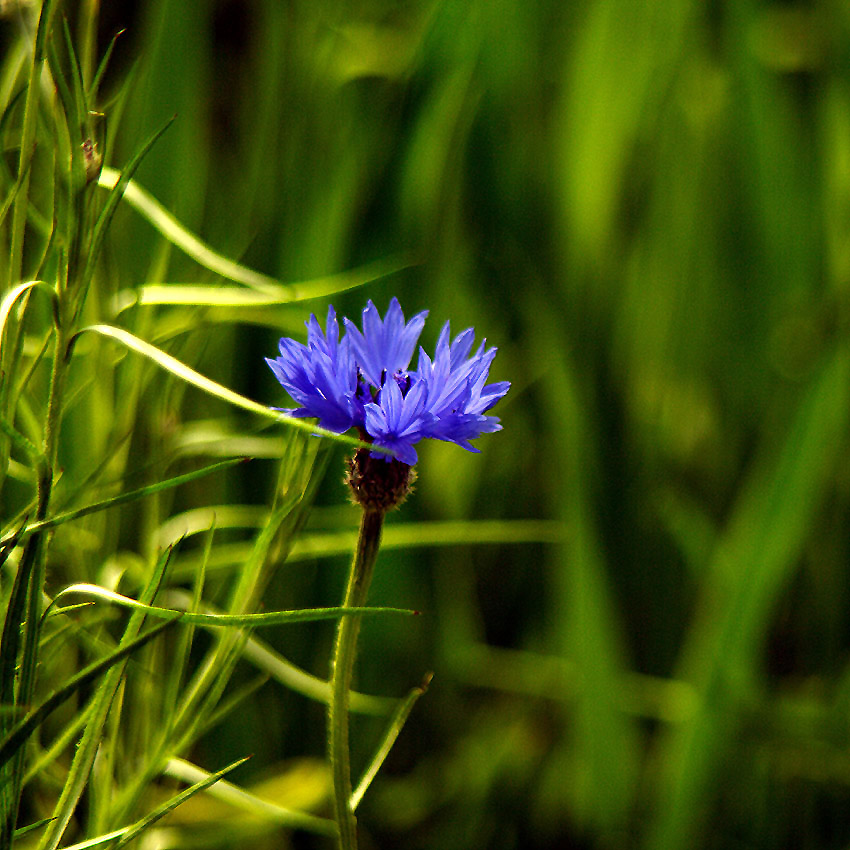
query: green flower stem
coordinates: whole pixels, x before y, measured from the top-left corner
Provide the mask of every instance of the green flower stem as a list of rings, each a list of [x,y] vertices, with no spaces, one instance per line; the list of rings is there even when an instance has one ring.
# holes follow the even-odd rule
[[[328,715],[328,745],[333,781],[335,819],[339,830],[338,847],[342,850],[355,850],[357,845],[356,832],[356,821],[351,805],[352,792],[349,745],[349,701],[351,681],[361,617],[356,614],[339,619],[333,657],[330,701]],[[379,547],[385,511],[364,508],[358,541],[352,565],[343,605],[347,607],[362,607],[365,603]]]

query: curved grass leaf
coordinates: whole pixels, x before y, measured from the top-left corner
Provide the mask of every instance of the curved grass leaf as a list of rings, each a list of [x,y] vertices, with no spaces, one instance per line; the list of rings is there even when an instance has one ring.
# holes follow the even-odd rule
[[[124,194],[126,201],[148,220],[162,236],[206,268],[228,279],[243,283],[261,292],[277,293],[281,289],[281,285],[277,280],[242,266],[215,252],[179,222],[149,194],[135,182],[126,180]],[[119,172],[112,168],[104,167],[97,182],[99,186],[113,191],[121,179]]]
[[[415,611],[408,609],[381,607],[350,608],[340,607],[301,609],[254,614],[210,614],[195,612],[180,612],[170,609],[151,606],[96,585],[80,583],[64,589],[55,596],[56,600],[69,594],[84,594],[125,607],[139,611],[154,617],[173,617],[178,614],[183,622],[197,625],[227,627],[259,627],[298,622],[307,622],[334,619],[350,614],[364,615],[381,614],[393,614],[416,615]]]
[[[387,526],[382,533],[382,550],[473,544],[477,545],[488,544],[563,543],[566,538],[566,527],[563,522],[543,520],[484,520],[480,521],[442,521],[407,523]],[[346,531],[306,534],[296,542],[290,555],[290,560],[337,555],[350,551],[356,543],[357,531]]]
[[[284,826],[299,828],[326,836],[335,836],[337,832],[335,823],[331,820],[286,808],[259,797],[225,780],[220,780],[210,789],[210,793],[224,802]],[[209,776],[207,772],[182,759],[172,758],[167,764],[166,774],[175,778],[193,782],[201,780]]]
[[[57,848],[87,786],[95,760],[103,739],[103,731],[116,693],[124,675],[127,663],[126,659],[110,669],[98,684],[87,710],[87,721],[82,736],[77,745],[61,793],[53,811],[54,819],[48,827],[38,846],[39,850],[53,850]],[[171,551],[167,550],[160,554],[151,575],[142,592],[141,598],[147,603],[153,600],[158,592],[169,563]],[[119,649],[124,648],[138,638],[145,616],[142,611],[132,611],[119,643]]]
[[[509,545],[534,543],[553,544],[563,543],[567,536],[567,526],[562,522],[550,520],[471,520],[414,522],[386,526],[382,535],[382,550],[471,545]],[[269,512],[255,506],[230,506],[224,505],[193,509],[168,519],[159,529],[158,544],[164,547],[183,537],[205,532],[214,516],[227,528],[261,528]],[[288,563],[349,553],[357,542],[357,531],[347,530],[304,533],[296,540],[287,558]],[[227,560],[234,562],[244,556],[247,544],[237,543],[218,546],[216,552],[225,557],[212,559],[212,569],[221,568]],[[194,567],[183,562],[175,565],[175,574],[183,575]]]
[[[0,431],[4,434],[11,440],[12,444],[22,451],[33,460],[37,462],[43,459],[41,452],[23,435],[18,432],[0,413]]]
[[[17,839],[31,832],[44,826],[50,822],[51,818],[45,818],[15,830],[14,834],[14,838]]]
[[[181,223],[151,195],[131,179],[125,187],[124,197],[162,236],[205,268],[225,278],[249,286],[252,292],[233,287],[223,288],[209,286],[172,284],[143,286],[139,289],[132,302],[144,305],[161,304],[203,306],[270,306],[322,297],[355,288],[413,265],[409,257],[397,256],[384,259],[344,272],[302,282],[287,284],[235,262],[215,251]],[[113,190],[120,178],[119,171],[108,167],[102,169],[97,185]]]
[[[49,293],[54,308],[53,312],[56,313],[56,294],[53,288],[48,283],[38,280],[33,280],[19,283],[7,292],[0,304],[0,345],[5,334],[5,329],[8,318],[15,304],[23,295],[32,290],[38,289]]]
[[[245,397],[202,375],[164,351],[120,328],[101,324],[85,327],[73,338],[72,343],[84,332],[93,332],[118,341],[128,348],[147,358],[175,376],[212,396],[219,398],[239,408],[279,422],[293,428],[349,445],[365,448],[369,445],[354,438],[332,432],[301,420],[288,416]],[[374,451],[392,455],[390,451],[375,447]]]
[[[29,199],[30,165],[35,150],[37,123],[42,88],[39,82],[46,55],[46,45],[56,7],[54,0],[44,0],[41,6],[29,68],[23,119],[20,141],[18,172],[20,183],[13,203],[12,226],[8,252],[9,259],[7,285],[11,286],[16,280],[21,280],[24,258],[23,250],[25,226],[30,207]],[[9,837],[4,833],[2,837],[4,844]]]
[[[115,850],[125,846],[158,820],[201,791],[205,790],[216,783],[226,775],[249,760],[250,757],[244,757],[232,763],[226,767],[196,782],[188,788],[166,801],[124,832],[120,840],[115,846]]]

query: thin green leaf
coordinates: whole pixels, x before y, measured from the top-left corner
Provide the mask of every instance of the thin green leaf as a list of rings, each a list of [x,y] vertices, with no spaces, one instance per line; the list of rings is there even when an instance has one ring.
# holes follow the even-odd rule
[[[42,819],[19,829],[15,830],[14,837],[16,839],[20,838],[29,833],[44,826],[50,822],[51,818],[45,818],[47,819]]]
[[[412,689],[406,698],[402,701],[390,720],[384,734],[374,755],[357,786],[352,793],[349,803],[350,811],[355,811],[363,796],[380,769],[402,729],[413,707],[420,697],[426,692],[432,676],[429,672],[420,686]]]
[[[13,210],[12,230],[9,242],[7,286],[11,286],[22,278],[24,231],[30,207],[29,198],[30,163],[35,147],[37,121],[42,88],[40,79],[45,57],[45,45],[52,26],[52,20],[56,6],[54,0],[44,0],[41,6],[28,75],[18,167],[18,174],[21,184],[14,201]],[[9,840],[11,836],[3,834],[2,839],[4,843]]]
[[[106,844],[126,834],[131,827],[125,827],[114,831],[64,847],[62,850],[85,850]]]
[[[70,69],[70,75],[72,82],[75,112],[69,113],[69,117],[73,116],[76,129],[80,135],[86,132],[86,127],[89,122],[89,109],[86,97],[86,92],[79,63],[68,23],[67,17],[63,14],[62,23],[62,28]]]
[[[322,297],[358,287],[411,266],[410,257],[398,256],[384,259],[341,273],[289,285],[231,260],[216,252],[182,224],[152,196],[134,181],[128,181],[124,194],[125,200],[153,225],[162,236],[204,267],[225,278],[251,287],[252,294],[231,287],[219,296],[214,287],[174,285],[150,285],[133,294],[127,303],[152,304],[189,304],[215,306],[242,306],[273,305]],[[98,183],[102,188],[113,189],[119,180],[119,174],[114,168],[102,168]],[[250,300],[249,295],[255,295],[257,300]]]
[[[0,430],[11,440],[12,444],[22,451],[33,460],[37,461],[44,457],[33,444],[10,424],[7,421],[1,414],[0,416]]]
[[[568,537],[566,523],[552,520],[472,520],[457,521],[413,522],[386,526],[382,536],[382,550],[474,545],[522,545],[530,543],[560,544]],[[356,542],[358,532],[351,530],[305,533],[295,541],[287,557],[289,563],[350,553]],[[207,528],[213,511],[218,516],[219,507],[193,509],[170,519],[160,527],[158,541],[160,546],[170,545],[180,538],[199,533]],[[220,506],[221,514],[225,519],[224,527],[261,527],[269,512],[254,506]],[[216,546],[209,564],[211,571],[217,571],[244,560],[251,544],[237,543]],[[174,575],[184,577],[196,568],[197,559],[189,554],[174,566]]]
[[[101,81],[106,71],[118,38],[126,31],[122,29],[113,36],[100,62],[88,91],[88,102],[94,106],[96,103]]]
[[[67,752],[69,746],[77,740],[88,719],[88,713],[85,709],[78,712],[59,734],[55,736],[48,749],[40,753],[38,757],[29,762],[23,781],[24,786],[37,776],[42,775],[46,767],[51,764]]]
[[[143,603],[96,585],[82,583],[69,586],[56,595],[57,600],[69,594],[84,594],[125,607],[133,609],[154,617],[172,617],[178,613],[186,623],[208,626],[231,627],[261,627],[300,622],[307,622],[334,619],[350,614],[393,614],[416,615],[415,611],[408,609],[381,607],[350,608],[340,607],[301,609],[254,614],[209,614],[197,612],[180,612]]]
[[[82,277],[83,286],[91,278],[107,231],[119,203],[124,195],[128,183],[143,159],[156,142],[171,124],[176,116],[171,118],[160,128],[151,135],[128,164],[115,182],[108,199],[95,225],[91,240],[91,244]]]
[[[326,704],[330,697],[330,685],[328,681],[310,674],[287,659],[260,640],[252,635],[247,639],[242,650],[242,657],[267,675],[263,678],[271,678],[286,687],[309,698]],[[350,691],[350,708],[351,712],[382,716],[387,715],[396,703],[396,699]],[[168,600],[179,606],[179,610],[201,611],[200,603],[194,601],[185,590],[170,590],[167,596]],[[204,608],[205,613],[219,613],[207,604]]]
[[[250,757],[244,757],[234,762],[222,769],[205,777],[159,806],[127,830],[115,846],[115,850],[125,846],[158,820],[198,793],[205,790],[216,783],[226,775],[249,760]]]
[[[149,194],[136,183],[128,180],[124,193],[127,202],[139,212],[170,242],[182,250],[201,265],[228,279],[240,282],[262,292],[277,293],[282,286],[277,280],[242,266],[215,252],[179,222]],[[114,169],[106,167],[102,169],[97,185],[112,191],[118,184],[121,175]]]
[[[409,523],[385,526],[382,536],[382,550],[443,546],[496,544],[500,545],[538,543],[562,544],[567,537],[566,524],[557,521],[537,520],[483,520],[479,521],[444,521]],[[290,555],[290,560],[331,556],[351,551],[357,540],[357,531],[345,531],[305,534],[296,542]]]
[[[243,463],[246,458],[236,458],[212,464],[195,471],[161,481],[72,510],[28,524],[20,533],[25,537],[37,531],[54,527],[74,519],[139,499],[183,484],[203,477],[214,472]],[[5,543],[9,536],[0,539],[0,543]]]

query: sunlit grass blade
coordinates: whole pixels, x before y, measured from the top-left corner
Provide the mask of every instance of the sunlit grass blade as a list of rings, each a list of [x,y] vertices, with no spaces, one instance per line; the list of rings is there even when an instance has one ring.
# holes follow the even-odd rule
[[[277,280],[242,266],[215,252],[194,234],[186,228],[148,193],[135,182],[127,181],[124,193],[125,200],[147,219],[163,237],[182,250],[201,265],[228,279],[243,283],[261,292],[278,293],[282,286]],[[103,188],[113,190],[117,186],[121,176],[115,169],[104,167],[97,183]]]
[[[195,635],[195,627],[189,623],[186,628],[182,630],[177,643],[166,684],[166,698],[165,705],[176,705],[179,701],[179,695],[187,676],[190,655]],[[203,544],[203,551],[199,568],[193,577],[192,594],[185,609],[194,613],[202,611],[202,602],[206,576],[206,568],[213,546],[216,529],[216,521],[214,517],[208,527]]]
[[[32,291],[42,291],[50,296],[52,312],[55,321],[58,308],[57,296],[54,288],[44,281],[36,280],[30,280],[19,284],[11,288],[0,303],[0,363],[7,374],[14,374],[16,370],[16,364],[12,359],[19,357],[19,328],[14,335],[7,338],[7,326],[10,315],[19,299],[25,296]],[[5,380],[0,383],[0,402],[5,406],[12,381]]]
[[[204,477],[210,474],[245,462],[246,458],[237,458],[215,463],[189,473],[173,477],[72,510],[28,524],[22,529],[21,534],[27,536],[35,532],[55,527],[64,523],[90,514],[134,501],[181,485]],[[0,543],[6,543],[7,535],[0,539]]]
[[[43,537],[32,537],[25,543],[8,599],[0,642],[0,705],[16,706],[30,698],[24,687],[24,674],[33,669],[38,646],[32,646],[29,650],[31,656],[28,660],[28,641],[38,624],[28,617],[28,596],[33,592],[29,587],[45,542]],[[0,796],[2,800],[2,825],[0,829],[0,846],[9,846],[14,828],[20,795],[22,775],[22,755],[18,754],[9,765],[9,759],[0,759]],[[3,713],[0,717],[0,734],[5,740],[15,727],[14,716]],[[7,544],[10,548],[13,544],[10,540]]]
[[[280,806],[259,797],[225,780],[221,780],[209,788],[209,793],[217,798],[234,806],[286,827],[297,828],[327,836],[336,836],[336,826],[333,821]],[[170,759],[165,772],[170,776],[190,782],[197,782],[207,778],[209,774],[195,765],[181,759]]]
[[[76,715],[54,739],[47,750],[40,753],[38,757],[30,762],[22,784],[25,786],[65,754],[74,741],[78,740],[87,720],[87,715],[86,711],[80,711]]]
[[[130,827],[126,827],[79,842],[69,845],[64,846],[61,850],[90,850],[90,848],[99,847],[110,843],[121,837],[128,831]]]
[[[382,738],[371,761],[364,772],[360,781],[352,792],[349,804],[351,810],[355,811],[389,753],[415,704],[421,696],[425,694],[433,674],[428,674],[421,685],[412,689],[406,698],[402,700],[389,722]]]
[[[210,774],[163,803],[126,831],[115,846],[115,850],[125,846],[160,819],[196,794],[205,790],[216,783],[229,773],[249,760],[250,756],[235,761],[223,769]]]
[[[175,376],[208,394],[225,401],[232,405],[304,432],[317,435],[349,445],[360,446],[366,445],[354,438],[334,433],[303,421],[289,417],[271,408],[266,407],[243,396],[202,375],[167,353],[122,329],[106,325],[91,325],[81,330],[75,339],[82,333],[91,332],[114,339],[133,351],[147,358]],[[391,454],[388,450],[382,453]]]
[[[391,257],[341,273],[303,282],[287,284],[235,262],[215,251],[182,224],[152,196],[134,181],[129,181],[124,193],[125,200],[139,212],[165,238],[205,268],[225,278],[249,286],[253,293],[229,287],[218,295],[215,287],[177,284],[143,286],[132,301],[143,305],[164,304],[184,304],[204,306],[254,306],[271,305],[322,297],[355,288],[408,267],[413,263],[408,257]],[[120,176],[116,170],[108,167],[102,170],[99,180],[101,188],[112,189],[116,186]]]
[[[471,520],[467,522],[414,522],[387,526],[382,537],[382,550],[477,545],[521,545],[531,543],[557,544],[568,537],[567,524],[559,521],[518,520],[482,521]],[[348,554],[356,541],[356,531],[305,532],[295,540],[287,556],[287,563],[295,563],[316,558]],[[208,569],[211,574],[220,574],[243,562],[250,555],[251,543],[223,543],[216,546],[210,557]],[[192,512],[185,520],[176,518],[174,525],[164,524],[159,541],[163,546],[172,543],[184,533],[188,535],[202,531],[204,507]],[[172,572],[174,577],[184,579],[193,573],[199,563],[196,555],[188,554],[177,557]],[[246,518],[244,527],[251,527]]]
[[[200,612],[180,612],[143,603],[96,585],[81,583],[66,588],[58,593],[54,599],[58,600],[70,594],[82,594],[121,606],[139,611],[154,617],[172,617],[176,614],[180,615],[183,622],[198,625],[224,627],[261,627],[303,622],[337,619],[342,616],[359,613],[367,615],[389,614],[414,615],[418,612],[408,609],[381,607],[373,607],[352,609],[343,607],[311,608],[253,614],[208,614]]]
[[[19,722],[15,724],[0,743],[0,764],[5,764],[17,751],[47,716],[65,701],[81,689],[87,686],[116,664],[147,643],[181,618],[180,612],[174,612],[171,621],[159,624],[134,640],[119,647],[114,653],[87,666],[74,676],[62,687],[54,691]]]
[[[0,340],[2,340],[5,333],[6,324],[10,313],[16,302],[25,294],[31,290],[37,289],[46,292],[54,303],[54,315],[56,307],[55,303],[56,295],[55,291],[52,286],[45,282],[40,280],[33,280],[20,283],[8,291],[0,304]]]
[[[262,290],[228,286],[172,283],[164,284],[147,284],[129,292],[119,293],[116,303],[116,313],[133,306],[184,306],[222,308],[235,311],[268,307],[326,297],[356,288],[409,267],[413,263],[405,257],[390,257],[353,269],[319,278],[287,284],[275,283],[276,289],[267,288]],[[236,312],[232,321],[239,321],[240,313]]]

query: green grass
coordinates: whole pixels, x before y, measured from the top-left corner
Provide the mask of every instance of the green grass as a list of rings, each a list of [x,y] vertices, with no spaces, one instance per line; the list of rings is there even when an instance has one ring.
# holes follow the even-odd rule
[[[513,382],[498,410],[505,431],[481,439],[479,456],[446,444],[423,446],[414,496],[388,520],[369,604],[388,611],[364,619],[352,698],[352,765],[362,846],[426,848],[846,848],[850,843],[850,619],[848,282],[850,278],[850,18],[841,4],[765,5],[743,0],[723,5],[493,0],[148,2],[134,3],[0,3],[0,611],[0,847],[333,847],[329,771],[324,758],[328,665],[338,607],[359,518],[340,481],[355,439],[311,436],[269,409],[286,401],[262,359],[329,303],[354,318],[371,297],[382,310],[395,293],[408,314],[429,307],[426,348],[448,317],[499,347],[491,378]],[[162,611],[184,614],[154,636]]]

